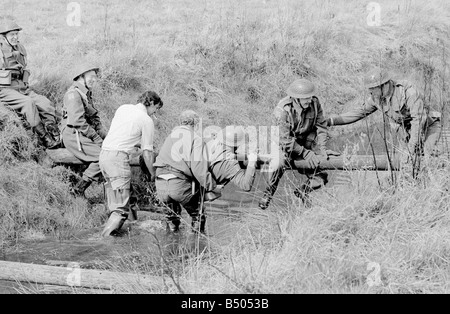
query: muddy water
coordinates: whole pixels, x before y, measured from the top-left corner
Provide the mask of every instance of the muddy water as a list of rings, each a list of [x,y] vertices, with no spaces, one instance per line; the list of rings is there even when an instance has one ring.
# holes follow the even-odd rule
[[[184,212],[185,224],[180,235],[174,236],[167,233],[165,229],[164,217],[162,213],[149,212],[138,212],[138,222],[126,223],[119,235],[106,240],[100,238],[101,227],[89,230],[82,231],[72,239],[62,241],[50,238],[37,241],[22,241],[13,247],[2,250],[0,260],[66,267],[69,262],[77,262],[83,268],[109,269],[119,271],[140,271],[150,274],[158,274],[161,270],[162,257],[165,264],[178,260],[182,257],[196,256],[206,250],[214,251],[214,246],[221,246],[231,242],[239,231],[233,222],[244,221],[245,216],[255,218],[266,216],[277,209],[286,208],[288,204],[292,204],[292,191],[296,184],[300,184],[305,177],[293,172],[288,172],[281,182],[272,204],[267,211],[260,211],[257,206],[265,185],[265,175],[258,173],[255,182],[255,188],[250,194],[236,189],[232,183],[226,187],[221,198],[207,205],[208,222],[207,227],[208,237],[196,237],[190,234],[187,225],[191,222]],[[334,193],[339,194],[348,189],[352,189],[363,181],[374,183],[376,178],[374,174],[369,172],[355,172],[351,175],[343,172],[330,172],[330,183],[322,193]],[[11,292],[10,284],[0,283],[0,293]]]

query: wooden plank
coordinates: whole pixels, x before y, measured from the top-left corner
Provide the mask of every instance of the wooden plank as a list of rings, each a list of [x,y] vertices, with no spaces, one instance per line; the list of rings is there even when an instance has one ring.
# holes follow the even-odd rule
[[[69,267],[64,268],[60,267],[0,261],[0,280],[28,283],[45,284],[57,286],[68,286],[76,288],[91,288],[104,290],[108,290],[120,288],[137,287],[153,290],[155,289],[159,290],[164,287],[163,278],[154,276],[142,275],[130,273],[121,273],[108,271],[92,270],[77,268],[74,264]]]

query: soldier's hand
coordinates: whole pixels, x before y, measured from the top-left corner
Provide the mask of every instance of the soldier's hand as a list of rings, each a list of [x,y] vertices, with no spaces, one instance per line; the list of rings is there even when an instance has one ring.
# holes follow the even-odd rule
[[[92,138],[92,140],[93,142],[98,145],[101,146],[103,142],[102,138],[97,134]]]
[[[105,139],[107,135],[107,131],[103,129],[102,129],[98,131],[98,135],[104,140]]]
[[[315,169],[319,166],[320,162],[320,161],[317,155],[313,152],[309,150],[305,150],[303,154],[303,157],[305,161],[307,161],[310,168]]]
[[[326,160],[329,160],[329,156],[327,152],[327,149],[325,148],[321,148],[320,151],[320,156]]]
[[[250,153],[249,153],[247,157],[248,161],[248,166],[251,167],[255,167],[256,164],[258,159],[258,155],[254,152]]]
[[[326,153],[328,157],[328,160],[330,156],[341,156],[341,153],[328,149],[327,148]]]

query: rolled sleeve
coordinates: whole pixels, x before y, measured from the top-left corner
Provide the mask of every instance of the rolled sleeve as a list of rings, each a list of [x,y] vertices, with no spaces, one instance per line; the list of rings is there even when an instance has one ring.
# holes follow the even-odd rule
[[[154,125],[153,120],[150,118],[142,122],[142,128],[141,149],[143,150],[154,151]]]

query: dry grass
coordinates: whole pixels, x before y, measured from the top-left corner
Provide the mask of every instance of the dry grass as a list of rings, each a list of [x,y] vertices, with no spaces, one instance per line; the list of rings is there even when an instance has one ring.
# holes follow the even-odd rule
[[[151,88],[161,95],[166,105],[157,124],[157,145],[160,145],[177,120],[180,111],[193,108],[203,116],[205,125],[217,124],[270,125],[272,109],[292,80],[300,76],[311,78],[317,84],[326,115],[346,111],[359,103],[350,101],[363,97],[362,76],[368,69],[381,65],[390,69],[399,78],[412,80],[425,95],[431,107],[448,115],[449,91],[449,2],[444,0],[422,2],[411,0],[382,1],[382,27],[367,27],[366,3],[358,1],[299,1],[295,0],[199,1],[79,1],[82,8],[82,27],[69,27],[66,23],[66,4],[55,0],[39,1],[25,0],[5,7],[3,12],[15,16],[24,29],[22,40],[28,48],[33,87],[60,105],[69,82],[67,75],[75,62],[92,61],[102,66],[103,78],[95,94],[103,120],[108,125],[116,108],[123,103],[134,103],[138,93]],[[262,219],[251,215],[233,225],[238,236],[227,245],[183,262],[177,273],[184,281],[183,291],[197,293],[311,293],[449,293],[449,248],[448,168],[428,169],[419,181],[412,181],[404,174],[395,193],[386,184],[382,193],[375,185],[362,182],[344,195],[319,193],[314,207],[306,210],[293,205],[269,213]],[[0,234],[2,239],[14,239],[37,233],[70,236],[70,230],[95,226],[101,224],[103,212],[91,210],[87,203],[68,196],[68,178],[71,174],[63,169],[46,170],[33,162],[35,145],[11,114],[7,113],[0,131]],[[367,140],[366,132],[381,147],[379,135],[366,129],[364,122],[347,128],[335,129],[333,146],[342,150],[344,145]],[[366,283],[371,261],[381,265],[382,285],[370,288]],[[381,121],[379,114],[369,118],[369,129],[375,129]],[[94,189],[93,196],[98,198],[101,192]],[[145,292],[135,287],[129,291]]]

